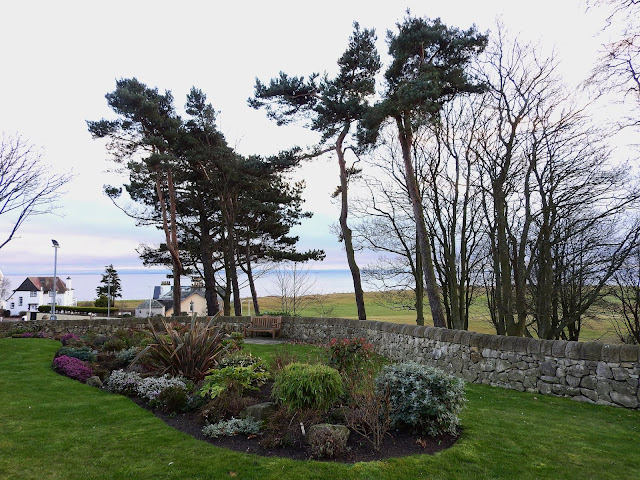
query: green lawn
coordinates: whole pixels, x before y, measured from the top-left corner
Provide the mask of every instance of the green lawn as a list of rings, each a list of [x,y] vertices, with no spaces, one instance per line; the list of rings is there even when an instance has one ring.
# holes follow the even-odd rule
[[[640,412],[577,403],[569,400],[526,394],[478,385],[468,385],[468,405],[462,417],[463,435],[455,446],[434,456],[422,455],[384,461],[349,465],[259,457],[220,449],[176,431],[125,397],[110,394],[58,375],[51,370],[50,363],[60,343],[49,340],[0,338],[0,479],[221,479],[228,478],[251,479],[493,479],[618,479],[637,478],[640,459]],[[262,355],[288,349],[317,355],[311,347],[274,346],[247,346],[256,354]]]

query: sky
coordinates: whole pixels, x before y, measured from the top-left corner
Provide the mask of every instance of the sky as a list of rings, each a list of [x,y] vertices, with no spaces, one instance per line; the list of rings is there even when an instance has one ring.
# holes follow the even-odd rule
[[[266,82],[281,70],[293,75],[336,71],[336,61],[345,49],[354,21],[377,30],[379,52],[386,54],[385,34],[403,19],[407,7],[414,16],[440,17],[446,24],[466,29],[474,23],[480,31],[494,30],[498,17],[511,32],[526,41],[539,42],[542,53],[556,52],[564,77],[574,85],[584,79],[595,61],[602,38],[596,35],[604,23],[604,12],[586,10],[584,1],[562,0],[528,2],[463,0],[447,2],[426,0],[398,2],[344,1],[307,2],[293,1],[238,1],[233,2],[116,0],[108,2],[20,0],[0,5],[0,44],[2,48],[2,74],[0,78],[0,132],[19,135],[40,149],[45,168],[55,173],[72,172],[75,178],[59,193],[57,214],[34,217],[22,226],[14,240],[0,250],[0,268],[7,276],[52,275],[54,254],[50,239],[59,241],[58,274],[100,273],[110,263],[121,273],[145,271],[135,249],[142,243],[157,244],[164,240],[161,230],[139,227],[114,206],[102,192],[103,184],[121,185],[126,179],[114,172],[103,142],[90,138],[85,121],[114,117],[103,96],[114,89],[116,79],[135,77],[150,86],[172,91],[179,109],[192,85],[202,89],[219,112],[218,125],[230,144],[242,154],[269,155],[290,147],[312,145],[318,137],[299,125],[279,127],[247,104],[257,77]],[[306,179],[305,208],[315,215],[297,228],[301,249],[322,248],[328,253],[325,261],[312,267],[318,269],[347,269],[343,250],[329,226],[337,222],[340,207],[329,198],[339,181],[336,159],[329,157],[305,163],[296,177]],[[10,217],[0,215],[0,236],[10,229]],[[360,251],[358,261],[364,265],[374,260],[377,255]]]

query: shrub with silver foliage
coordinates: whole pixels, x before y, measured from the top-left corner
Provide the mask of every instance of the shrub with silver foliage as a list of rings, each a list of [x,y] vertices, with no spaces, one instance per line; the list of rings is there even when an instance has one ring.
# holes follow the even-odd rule
[[[112,392],[127,395],[137,395],[149,401],[155,400],[160,393],[165,389],[169,387],[177,387],[186,391],[187,387],[185,381],[180,377],[172,377],[167,374],[161,377],[152,377],[142,378],[137,372],[127,372],[123,370],[114,370],[110,375],[106,384],[106,389]]]
[[[437,368],[429,367],[415,363],[402,363],[385,366],[376,379],[376,390],[379,395],[388,393],[391,405],[390,417],[393,426],[406,425],[415,429],[420,433],[434,436],[444,433],[455,433],[459,424],[459,414],[465,403],[464,381],[445,373]]]
[[[238,434],[257,434],[262,426],[262,421],[258,421],[250,417],[243,419],[232,418],[229,420],[224,420],[217,423],[205,426],[201,432],[206,436],[216,438],[220,436],[232,436]]]

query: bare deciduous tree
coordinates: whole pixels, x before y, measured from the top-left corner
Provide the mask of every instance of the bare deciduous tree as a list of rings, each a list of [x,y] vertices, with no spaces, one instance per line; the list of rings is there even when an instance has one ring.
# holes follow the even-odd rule
[[[61,189],[73,176],[69,173],[51,173],[43,161],[40,152],[33,146],[18,135],[12,136],[3,133],[0,142],[0,214],[7,223],[6,237],[0,239],[0,248],[4,247],[8,242],[12,240],[18,230],[29,217],[50,213],[57,207],[56,201]]]

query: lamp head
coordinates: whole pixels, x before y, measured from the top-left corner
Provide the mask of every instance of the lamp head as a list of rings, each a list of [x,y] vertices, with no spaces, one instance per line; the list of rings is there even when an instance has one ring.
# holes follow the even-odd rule
[[[52,239],[51,242],[52,240],[53,247],[57,248],[59,247],[59,243],[56,240]]]

